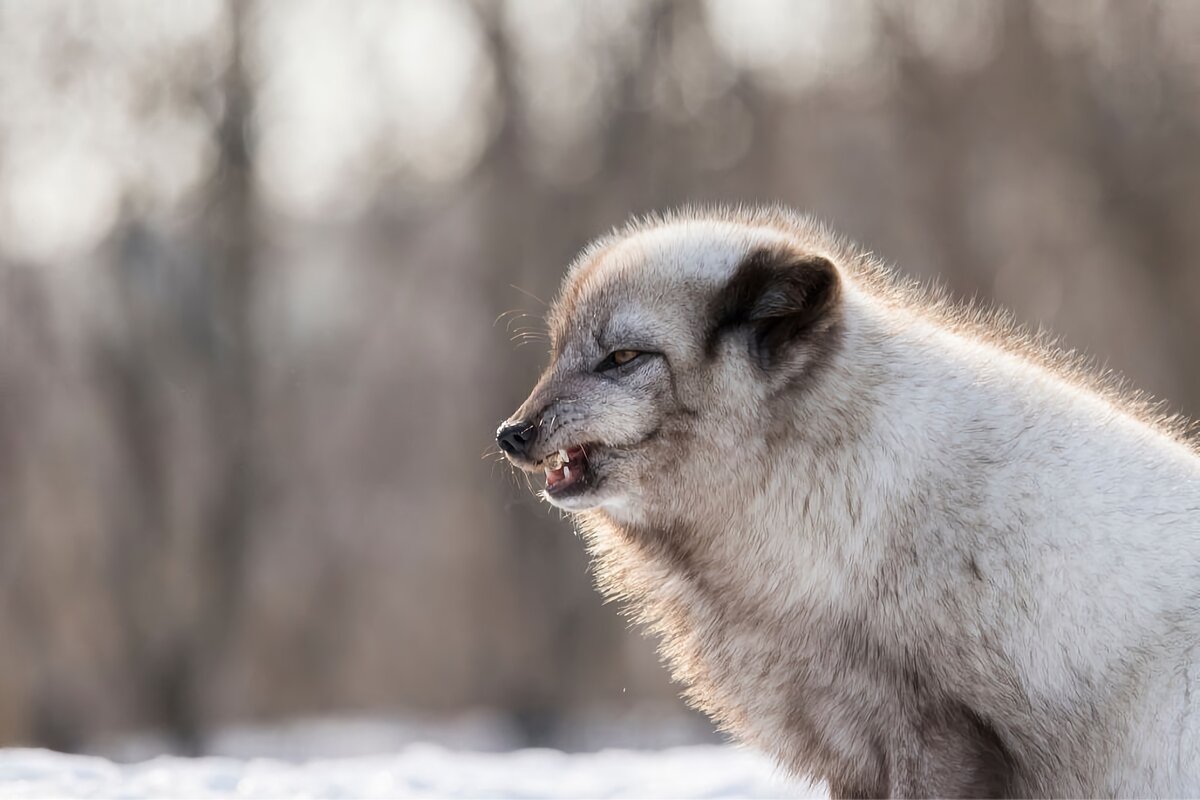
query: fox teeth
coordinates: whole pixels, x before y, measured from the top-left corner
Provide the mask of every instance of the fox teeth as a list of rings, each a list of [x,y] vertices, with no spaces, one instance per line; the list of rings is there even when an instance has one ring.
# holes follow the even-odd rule
[[[568,466],[563,466],[564,475],[564,479],[569,480],[571,476],[570,470]]]
[[[561,449],[557,452],[562,463],[569,463],[568,453],[565,449]]]

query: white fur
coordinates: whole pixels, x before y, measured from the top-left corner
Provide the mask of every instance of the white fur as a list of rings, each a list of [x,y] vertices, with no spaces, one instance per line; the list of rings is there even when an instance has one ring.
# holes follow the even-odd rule
[[[877,546],[879,536],[900,525],[895,510],[916,484],[939,490],[976,479],[984,502],[963,519],[951,503],[924,505],[925,529],[960,541],[927,541],[929,565],[899,593],[885,618],[852,576],[841,575],[828,549],[771,554],[814,566],[791,591],[824,592],[832,605],[857,605],[880,626],[877,633],[901,647],[908,641],[954,642],[975,657],[978,674],[954,688],[986,708],[1005,692],[990,682],[1009,667],[1036,709],[1057,710],[1088,696],[1100,704],[1097,718],[1079,722],[1113,745],[1108,771],[1082,790],[1127,796],[1194,796],[1200,793],[1200,718],[1191,713],[1195,682],[1194,646],[1200,639],[1200,461],[1193,450],[1027,360],[890,309],[883,310],[851,287],[845,297],[854,338],[882,334],[883,357],[866,366],[880,385],[873,395],[876,416],[865,441],[841,460],[846,486],[863,504],[856,524],[836,497],[821,505],[822,526],[839,534],[838,549],[855,552],[855,568],[870,573],[870,558],[888,558]],[[800,519],[793,480],[775,477],[756,516]],[[976,596],[965,584],[956,554],[967,546],[996,589]],[[1032,727],[1041,748],[1062,748],[1069,731]],[[980,465],[973,452],[982,442],[1001,457],[995,466]],[[792,470],[821,469],[798,450]],[[762,562],[742,564],[749,582],[766,569]],[[959,614],[945,615],[939,605],[945,596],[960,604]],[[970,619],[976,629],[964,631],[958,619]]]
[[[786,760],[796,747],[786,718],[793,692],[796,620],[861,620],[891,659],[931,664],[931,682],[990,720],[1025,771],[1022,786],[1028,793],[1141,796],[1200,796],[1200,715],[1194,713],[1200,621],[1200,457],[1174,434],[1051,365],[879,293],[861,271],[841,268],[843,329],[840,353],[801,402],[794,433],[767,439],[761,410],[769,392],[731,342],[710,371],[675,375],[681,397],[704,411],[695,424],[701,442],[667,487],[655,486],[653,473],[596,503],[585,496],[561,505],[580,517],[596,556],[623,569],[610,583],[652,607],[677,609],[682,623],[661,623],[678,677],[704,694],[700,701],[734,731]],[[785,243],[844,257],[842,245],[809,226],[794,236],[776,225],[685,218],[636,232],[575,267],[578,312],[617,281],[653,286],[674,278],[720,286],[756,245]],[[704,538],[704,563],[714,568],[707,585],[652,558],[628,555],[620,527],[665,519],[685,522]],[[611,310],[638,325],[680,330],[689,313],[663,295]],[[848,705],[815,708],[839,753],[864,758]],[[729,604],[756,612],[717,627]],[[622,436],[631,437],[643,410],[630,406]],[[872,704],[869,681],[847,696]],[[699,358],[681,338],[677,363]]]

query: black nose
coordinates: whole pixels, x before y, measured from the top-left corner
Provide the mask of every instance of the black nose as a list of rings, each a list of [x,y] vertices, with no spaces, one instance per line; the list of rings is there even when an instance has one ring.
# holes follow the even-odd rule
[[[531,422],[520,421],[502,426],[497,432],[496,439],[499,446],[504,452],[514,456],[523,456],[527,455],[528,448],[533,444],[537,437],[537,426]]]

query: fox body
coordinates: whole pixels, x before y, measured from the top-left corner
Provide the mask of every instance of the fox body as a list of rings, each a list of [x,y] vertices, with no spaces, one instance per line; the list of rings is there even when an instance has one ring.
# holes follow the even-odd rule
[[[806,218],[776,209],[758,211],[688,211],[631,225],[589,246],[571,267],[549,317],[552,361],[530,396],[497,434],[514,465],[547,474],[546,500],[572,514],[594,557],[599,586],[660,635],[665,658],[691,701],[733,735],[770,753],[791,771],[824,779],[836,796],[1200,795],[1200,722],[1196,660],[1200,631],[1200,459],[1177,423],[1001,318],[954,306],[895,279],[869,256]]]

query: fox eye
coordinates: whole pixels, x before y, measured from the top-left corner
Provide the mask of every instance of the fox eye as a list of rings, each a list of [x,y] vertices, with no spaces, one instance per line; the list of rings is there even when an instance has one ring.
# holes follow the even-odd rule
[[[641,351],[626,349],[614,351],[607,355],[595,368],[595,372],[605,372],[610,370],[628,364],[645,354]]]

